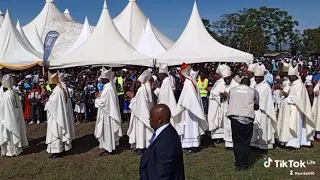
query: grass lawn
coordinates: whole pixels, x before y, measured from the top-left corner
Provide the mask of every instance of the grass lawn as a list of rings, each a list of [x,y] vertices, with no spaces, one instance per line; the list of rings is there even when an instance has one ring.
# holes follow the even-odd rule
[[[30,147],[26,148],[21,156],[12,158],[4,157],[0,158],[0,180],[13,179],[21,180],[26,179],[45,180],[49,179],[64,180],[80,179],[91,180],[134,180],[139,179],[139,170],[140,156],[136,156],[130,149],[128,143],[128,136],[121,139],[120,146],[117,151],[117,155],[106,157],[98,157],[100,152],[97,141],[93,135],[95,123],[87,123],[76,126],[76,132],[77,138],[73,144],[73,148],[65,158],[53,160],[49,159],[49,155],[46,151],[45,139],[46,131],[46,124],[36,125],[28,125],[28,135]],[[251,179],[255,180],[264,179],[276,180],[293,179],[320,179],[320,144],[315,144],[315,148],[305,148],[298,150],[293,150],[277,148],[271,151],[266,155],[255,152],[252,153],[253,168],[245,172],[236,172],[233,165],[234,161],[233,153],[224,149],[223,144],[218,144],[216,148],[212,147],[208,138],[204,138],[204,144],[200,152],[195,154],[184,154],[186,179],[191,180],[233,179]],[[316,165],[309,165],[304,169],[291,169],[298,172],[305,171],[315,171],[315,176],[290,176],[290,169],[286,168],[264,168],[263,163],[265,157],[269,157],[280,160],[312,160],[316,162]],[[123,124],[123,128],[125,131],[128,124]]]

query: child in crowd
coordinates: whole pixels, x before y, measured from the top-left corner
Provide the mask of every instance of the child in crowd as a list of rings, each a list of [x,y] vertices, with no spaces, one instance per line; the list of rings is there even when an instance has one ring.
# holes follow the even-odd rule
[[[74,111],[76,114],[76,118],[77,120],[76,124],[80,124],[79,123],[83,122],[85,110],[86,110],[85,105],[85,95],[83,90],[82,89],[81,84],[82,83],[78,84],[77,89],[75,91],[75,98],[74,96],[75,107]]]

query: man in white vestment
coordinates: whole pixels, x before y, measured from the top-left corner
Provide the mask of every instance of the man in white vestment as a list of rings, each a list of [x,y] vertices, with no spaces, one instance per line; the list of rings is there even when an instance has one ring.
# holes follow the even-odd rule
[[[314,90],[313,91],[315,96],[312,109],[313,113],[316,126],[315,128],[316,134],[316,140],[319,141],[320,141],[320,81],[318,81],[318,82],[314,88]]]
[[[159,74],[157,78],[161,83],[161,86],[159,87],[155,87],[154,93],[158,100],[158,104],[164,104],[168,106],[171,112],[171,114],[174,114],[177,105],[172,87],[172,84],[169,76],[168,75],[169,71],[168,70],[168,66],[166,65],[161,65],[159,68]],[[175,128],[175,121],[174,123],[172,116],[171,118],[171,123]],[[157,84],[155,83],[154,83],[155,85]]]
[[[72,147],[71,142],[75,136],[72,128],[74,123],[70,121],[68,109],[68,98],[67,93],[59,82],[58,73],[52,74],[49,71],[48,77],[48,81],[50,85],[51,89],[53,89],[52,93],[50,96],[48,101],[45,106],[45,110],[47,111],[47,134],[46,136],[47,152],[51,154],[50,158],[54,159],[63,157],[65,152],[70,150]]]
[[[227,115],[228,102],[224,100],[222,95],[224,94],[226,89],[226,85],[224,79],[224,77],[230,76],[230,72],[223,71],[225,72],[222,76],[220,69],[225,67],[224,66],[226,65],[219,65],[216,72],[221,78],[216,81],[210,92],[209,101],[208,122],[211,139],[216,140],[220,139],[224,139],[224,121],[228,119],[227,118],[226,113]]]
[[[301,79],[297,76],[299,75],[298,66],[293,67],[290,63],[288,74],[291,83],[289,93],[283,91],[282,93],[287,98],[283,101],[286,101],[281,108],[279,113],[278,122],[278,138],[282,145],[293,148],[298,149],[302,146],[312,146],[311,142],[313,139],[315,127],[315,123],[312,111],[310,100],[305,86]]]
[[[0,140],[1,156],[17,156],[23,152],[22,148],[28,146],[27,135],[26,137],[27,132],[25,124],[24,114],[22,109],[22,105],[18,95],[13,91],[13,79],[11,75],[7,74],[2,77],[2,89],[3,93],[0,98]]]
[[[95,107],[98,108],[96,124],[95,131],[95,136],[99,142],[99,148],[106,150],[98,156],[104,156],[111,155],[116,148],[119,144],[119,141],[122,136],[121,122],[122,122],[120,111],[117,94],[115,87],[112,80],[113,78],[113,73],[111,68],[107,71],[102,71],[100,77],[104,86],[102,93],[97,95],[97,97],[95,100]]]
[[[154,104],[153,99],[153,94],[151,85],[150,81],[152,77],[152,70],[150,69],[146,70],[148,71],[147,82],[146,80],[145,86],[147,91],[148,101],[149,107],[150,109],[148,110],[151,110]]]
[[[254,72],[256,67],[260,65],[257,64],[256,63],[252,64],[249,64],[247,72],[247,76],[250,80],[250,86],[251,88],[255,88],[256,82],[255,83]]]
[[[259,95],[259,110],[255,110],[255,117],[253,129],[253,135],[251,141],[251,146],[253,146],[263,150],[273,149],[273,145],[275,144],[275,133],[277,129],[277,120],[272,97],[272,91],[270,85],[266,82],[264,78],[266,70],[262,66],[257,66],[254,73],[256,84],[255,88]]]
[[[131,148],[136,149],[136,151],[137,155],[141,155],[144,149],[146,149],[150,144],[149,140],[151,139],[153,134],[153,130],[150,125],[150,119],[149,121],[150,115],[150,106],[148,98],[148,94],[147,89],[145,84],[150,75],[149,71],[147,70],[146,70],[139,76],[138,80],[141,84],[134,98],[132,99],[131,100],[129,108],[131,109],[131,115],[130,122],[127,134],[128,134],[129,138],[129,143],[131,144]]]
[[[182,65],[181,72],[185,79],[183,87],[177,106],[175,114],[173,117],[176,118],[177,122],[175,125],[176,130],[181,137],[182,146],[186,151],[191,152],[197,152],[198,148],[200,144],[201,135],[205,134],[205,132],[208,128],[207,122],[205,116],[199,90],[197,84],[194,79],[190,76],[191,66],[187,64],[183,63]]]
[[[68,111],[67,109],[69,121],[67,122],[73,122],[71,123],[70,123],[70,127],[71,133],[72,135],[76,134],[74,132],[74,121],[75,123],[74,116],[74,109],[73,109],[71,96],[69,92],[69,88],[68,88],[66,83],[65,80],[66,74],[62,73],[58,73],[59,79],[59,81],[67,95],[67,105]],[[76,137],[74,136],[73,135],[72,140]]]

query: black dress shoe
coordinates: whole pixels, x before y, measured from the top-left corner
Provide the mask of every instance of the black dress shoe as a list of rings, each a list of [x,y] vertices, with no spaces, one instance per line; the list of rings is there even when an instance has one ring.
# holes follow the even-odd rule
[[[143,154],[143,150],[141,149],[137,149],[136,151],[136,155],[142,155]]]
[[[198,152],[198,148],[194,147],[191,148],[191,153],[197,153]]]
[[[229,151],[233,151],[233,148],[229,147],[225,148]]]
[[[65,156],[61,153],[56,153],[52,154],[49,158],[51,159],[55,159],[64,157]]]
[[[113,154],[108,152],[109,151],[105,151],[99,154],[100,158],[102,156],[108,156]]]

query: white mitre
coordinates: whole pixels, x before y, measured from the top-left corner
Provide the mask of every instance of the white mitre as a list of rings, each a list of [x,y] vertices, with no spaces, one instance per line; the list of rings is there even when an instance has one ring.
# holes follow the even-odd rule
[[[224,78],[228,77],[232,75],[231,68],[227,65],[223,64],[225,65],[221,65],[220,67],[220,71],[219,69],[220,73],[219,74]]]
[[[8,88],[8,89],[13,87],[13,78],[11,74],[7,74],[3,76],[2,79],[1,84],[2,82],[3,87]]]
[[[299,71],[298,66],[297,64],[294,68],[292,65],[292,64],[289,65],[288,74],[290,76],[299,76]]]
[[[112,71],[112,68],[111,68],[108,70],[107,70],[103,67],[101,71],[101,73],[100,78],[104,79],[108,79],[108,80],[112,81],[114,75]]]
[[[258,77],[261,76],[265,76],[266,69],[261,66],[256,66],[254,73],[254,76]]]
[[[59,82],[65,82],[65,75],[66,77],[65,73],[60,73],[58,70],[57,74],[58,73]]]
[[[150,74],[148,70],[145,70],[138,78],[138,80],[139,82],[144,84],[145,83],[149,80],[150,76]]]
[[[253,72],[253,74],[257,65],[256,63],[253,64],[249,64],[248,69],[249,72]]]
[[[221,74],[221,64],[219,62],[218,68],[217,66],[216,72],[217,74]]]
[[[168,65],[164,64],[163,64],[159,66],[159,73],[163,73],[167,74],[169,72],[168,69]]]

